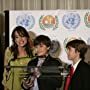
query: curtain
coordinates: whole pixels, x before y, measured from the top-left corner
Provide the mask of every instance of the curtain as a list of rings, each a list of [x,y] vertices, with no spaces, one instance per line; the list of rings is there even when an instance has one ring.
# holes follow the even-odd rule
[[[42,10],[45,9],[43,10],[57,9],[89,9],[90,7],[89,2],[90,4],[90,0],[0,0],[0,12],[3,12],[5,10]]]

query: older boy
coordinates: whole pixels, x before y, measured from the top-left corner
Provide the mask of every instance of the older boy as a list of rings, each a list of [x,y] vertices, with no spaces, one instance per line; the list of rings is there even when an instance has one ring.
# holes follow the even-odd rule
[[[67,76],[64,88],[64,90],[90,90],[90,66],[86,63],[84,62],[86,51],[87,53],[87,47],[86,43],[82,40],[74,39],[76,40],[73,40],[67,43],[66,47],[67,49],[67,55],[69,60],[72,60],[73,64],[70,66],[74,68],[72,69],[71,67],[70,71],[71,73]]]

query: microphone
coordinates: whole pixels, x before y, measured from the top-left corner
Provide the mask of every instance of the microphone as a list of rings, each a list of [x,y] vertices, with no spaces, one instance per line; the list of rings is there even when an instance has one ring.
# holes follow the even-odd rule
[[[10,73],[9,72],[11,68],[10,63],[13,59],[11,59],[8,63],[5,68],[6,68],[6,81],[8,81],[10,76]]]
[[[67,76],[69,72],[68,67],[68,65],[64,66],[60,66],[58,67],[61,72],[61,76],[66,77]]]
[[[11,59],[5,67],[7,72],[9,72],[11,68],[10,63],[11,61],[15,61],[14,60],[12,57]]]
[[[6,66],[6,71],[9,72],[11,68],[10,69],[10,65],[11,59]]]

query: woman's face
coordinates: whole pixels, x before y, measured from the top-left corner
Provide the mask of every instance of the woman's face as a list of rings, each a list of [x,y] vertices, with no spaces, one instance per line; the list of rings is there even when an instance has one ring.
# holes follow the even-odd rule
[[[27,37],[23,36],[22,34],[22,36],[18,34],[17,30],[15,33],[15,42],[18,46],[22,47],[26,45],[27,43]]]
[[[35,46],[36,50],[37,57],[38,56],[44,56],[48,53],[49,47],[48,48],[45,44],[41,43],[41,44]]]

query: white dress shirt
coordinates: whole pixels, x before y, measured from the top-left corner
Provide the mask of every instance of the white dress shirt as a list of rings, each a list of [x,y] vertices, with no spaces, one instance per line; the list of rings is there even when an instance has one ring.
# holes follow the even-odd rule
[[[81,60],[80,58],[74,65],[72,63],[72,65],[74,69],[74,73],[78,65]]]
[[[40,75],[41,74],[37,75],[37,78],[35,78],[34,83],[34,87],[31,87],[33,88],[29,90],[39,90],[38,86],[37,79]],[[38,67],[41,67],[42,65],[45,60],[45,58],[39,58],[37,66]],[[37,69],[39,68],[35,68]]]

